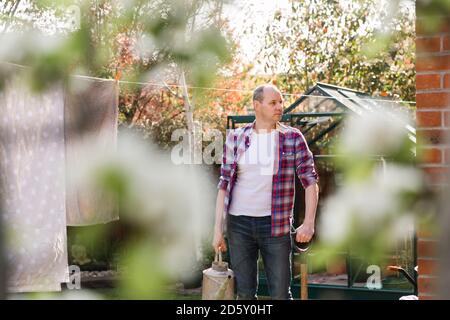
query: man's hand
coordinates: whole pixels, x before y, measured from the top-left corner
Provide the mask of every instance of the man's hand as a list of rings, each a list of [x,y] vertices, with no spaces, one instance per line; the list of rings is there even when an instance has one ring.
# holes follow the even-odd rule
[[[223,252],[227,251],[227,248],[225,240],[222,233],[218,231],[217,230],[214,234],[213,244],[212,242],[212,244],[214,248],[216,253],[219,251]]]
[[[301,226],[296,229],[296,242],[301,243],[309,242],[312,238],[314,234],[314,224],[309,224],[303,223]]]

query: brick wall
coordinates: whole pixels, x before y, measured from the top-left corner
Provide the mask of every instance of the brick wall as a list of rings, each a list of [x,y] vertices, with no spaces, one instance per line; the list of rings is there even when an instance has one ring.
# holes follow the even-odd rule
[[[434,22],[438,27],[433,30],[428,29],[430,21],[425,18],[431,14],[419,7],[417,9],[416,32],[416,102],[417,110],[416,115],[419,140],[419,147],[424,153],[424,157],[420,166],[425,171],[429,182],[436,191],[446,185],[450,162],[450,145],[446,137],[450,131],[450,16],[440,15],[431,13]],[[437,251],[438,242],[435,235],[419,228],[418,233],[417,254],[419,273],[418,283],[419,299],[435,299],[437,295],[437,270],[438,266]]]

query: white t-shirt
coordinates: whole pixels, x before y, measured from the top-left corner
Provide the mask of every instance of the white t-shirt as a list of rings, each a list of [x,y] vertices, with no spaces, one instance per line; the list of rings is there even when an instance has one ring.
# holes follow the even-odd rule
[[[272,180],[274,172],[274,162],[278,136],[278,133],[275,129],[270,132],[260,133],[252,132],[250,145],[246,151],[240,156],[237,168],[237,178],[233,190],[229,213],[236,216],[243,215],[256,217],[271,216],[272,192]]]

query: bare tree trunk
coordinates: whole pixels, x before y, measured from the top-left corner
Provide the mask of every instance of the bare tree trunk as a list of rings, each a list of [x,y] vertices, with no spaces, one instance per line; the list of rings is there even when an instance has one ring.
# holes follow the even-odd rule
[[[184,105],[185,117],[189,136],[188,147],[189,145],[190,159],[192,164],[194,160],[194,126],[193,111],[193,107],[191,103],[189,98],[189,94],[185,77],[185,72],[182,68],[181,73],[181,78],[182,92],[183,90],[182,96],[184,101]]]
[[[189,132],[193,131],[194,124],[193,121],[193,107],[190,102],[188,90],[186,81],[185,76],[185,72],[183,69],[181,72],[181,82],[183,93],[182,95],[184,100],[184,106],[187,125]]]

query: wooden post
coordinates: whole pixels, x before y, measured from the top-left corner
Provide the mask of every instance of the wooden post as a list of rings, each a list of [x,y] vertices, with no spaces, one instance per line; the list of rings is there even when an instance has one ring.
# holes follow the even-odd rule
[[[300,267],[301,275],[301,300],[307,300],[308,298],[308,285],[307,281],[308,275],[307,264],[305,263],[301,263]]]

